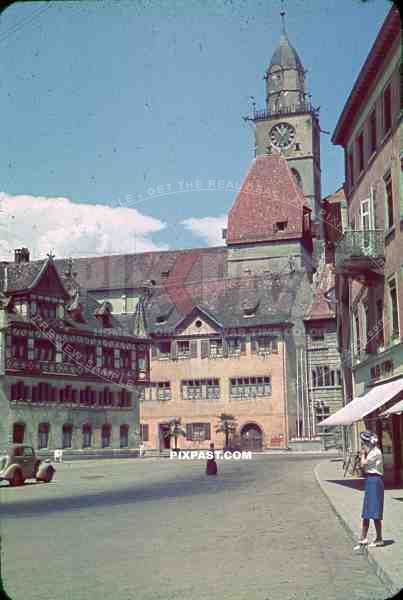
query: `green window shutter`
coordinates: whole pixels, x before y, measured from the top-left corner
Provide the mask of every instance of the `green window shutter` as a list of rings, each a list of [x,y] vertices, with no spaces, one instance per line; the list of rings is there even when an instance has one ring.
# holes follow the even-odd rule
[[[258,350],[257,338],[251,338],[251,350],[252,354],[256,354]]]
[[[242,337],[241,340],[241,354],[246,354],[246,342],[244,337]]]
[[[158,355],[158,348],[156,344],[152,344],[151,347],[151,359],[153,360],[157,359]]]
[[[209,340],[202,340],[201,343],[201,358],[207,358],[209,354]]]
[[[278,338],[274,337],[271,344],[272,353],[278,353]]]
[[[190,343],[190,357],[193,358],[197,358],[198,354],[198,344],[197,340],[192,340]]]
[[[188,440],[192,440],[192,432],[193,430],[192,425],[193,424],[189,423],[187,424],[186,425],[186,439]]]
[[[206,440],[211,440],[211,425],[210,423],[206,423],[205,426],[205,434]]]
[[[223,338],[223,356],[226,357],[228,356],[228,346],[226,338]]]

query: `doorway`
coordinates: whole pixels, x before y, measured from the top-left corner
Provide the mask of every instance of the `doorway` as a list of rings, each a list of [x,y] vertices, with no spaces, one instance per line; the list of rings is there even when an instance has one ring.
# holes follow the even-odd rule
[[[167,424],[160,424],[159,427],[159,438],[160,450],[168,449],[169,451],[170,447],[170,438],[168,434],[169,432],[169,425]]]

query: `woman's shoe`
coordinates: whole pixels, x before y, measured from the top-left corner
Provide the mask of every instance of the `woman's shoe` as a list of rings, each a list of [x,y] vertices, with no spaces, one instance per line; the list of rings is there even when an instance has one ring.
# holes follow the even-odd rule
[[[368,540],[366,537],[365,539],[359,540],[357,545],[352,549],[355,550],[359,550],[363,548],[363,547],[368,545]]]
[[[380,547],[384,546],[384,541],[382,540],[375,540],[369,544],[368,547],[371,548]]]

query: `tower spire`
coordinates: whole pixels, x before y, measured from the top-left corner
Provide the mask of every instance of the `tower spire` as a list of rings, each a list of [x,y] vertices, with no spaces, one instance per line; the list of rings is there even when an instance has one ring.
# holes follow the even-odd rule
[[[285,16],[286,14],[284,4],[284,0],[281,0],[281,10],[280,12],[282,24],[282,32],[285,36],[286,33],[285,22]]]

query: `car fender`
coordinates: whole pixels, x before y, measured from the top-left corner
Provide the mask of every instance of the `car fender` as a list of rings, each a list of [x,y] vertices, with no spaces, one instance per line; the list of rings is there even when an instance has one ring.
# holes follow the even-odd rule
[[[48,477],[50,473],[52,478],[56,470],[50,462],[41,462],[39,466],[38,470],[36,474],[36,479],[45,481],[49,478]]]
[[[23,473],[22,468],[18,465],[15,464],[11,465],[7,468],[5,470],[2,474],[2,479],[5,479],[10,481],[13,477],[15,472],[20,471],[22,475]]]

